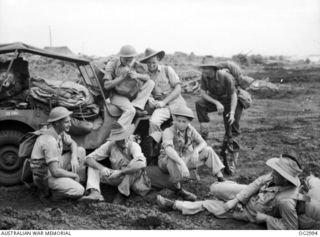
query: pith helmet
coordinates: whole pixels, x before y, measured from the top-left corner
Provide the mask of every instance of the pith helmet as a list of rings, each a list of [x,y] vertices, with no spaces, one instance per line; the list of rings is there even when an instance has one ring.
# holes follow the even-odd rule
[[[121,47],[119,54],[120,57],[133,57],[137,56],[137,53],[134,47],[130,45],[125,45]]]
[[[47,121],[49,123],[51,123],[62,119],[67,117],[73,113],[64,107],[58,106],[60,107],[56,107],[52,109],[49,115],[49,117]]]
[[[189,108],[186,106],[176,106],[172,111],[171,113],[174,115],[183,116],[188,118],[192,120],[194,118],[193,111]]]

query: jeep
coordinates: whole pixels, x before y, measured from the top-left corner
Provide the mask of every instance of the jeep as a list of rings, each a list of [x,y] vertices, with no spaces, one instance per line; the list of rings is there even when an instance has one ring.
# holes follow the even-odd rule
[[[105,142],[110,132],[112,122],[121,115],[121,111],[115,106],[106,102],[106,97],[103,90],[101,80],[97,75],[99,71],[90,61],[76,56],[70,56],[64,55],[38,48],[19,42],[20,43],[4,44],[0,45],[0,153],[0,185],[8,186],[17,184],[21,182],[21,177],[24,160],[18,156],[20,140],[28,133],[39,129],[46,124],[49,113],[52,108],[58,105],[57,103],[60,91],[58,89],[55,96],[46,99],[48,103],[44,103],[36,100],[31,96],[32,88],[36,86],[33,81],[34,78],[41,78],[50,76],[51,80],[64,82],[72,80],[88,89],[94,100],[99,110],[94,116],[88,116],[81,113],[81,105],[78,110],[77,117],[71,116],[76,121],[74,130],[74,123],[71,128],[70,134],[79,146],[83,147],[88,151],[95,149]],[[136,131],[139,129],[143,132],[142,136],[146,136],[148,123],[147,118],[135,119]],[[77,125],[85,124],[84,128],[77,129]],[[55,67],[60,67],[59,70],[54,71]],[[42,75],[46,72],[45,76]]]

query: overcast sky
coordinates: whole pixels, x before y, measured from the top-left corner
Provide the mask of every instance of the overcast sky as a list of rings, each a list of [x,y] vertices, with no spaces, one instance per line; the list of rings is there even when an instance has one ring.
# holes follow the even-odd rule
[[[53,46],[67,46],[76,53],[80,52],[90,55],[104,56],[117,53],[123,44],[132,44],[140,53],[147,47],[164,50],[169,53],[180,51],[188,53],[193,52],[200,55],[229,56],[239,53],[244,53],[270,55],[299,55],[320,54],[320,0],[89,0],[0,0],[0,43],[6,43],[20,41],[39,47],[50,46],[49,26],[51,26]]]

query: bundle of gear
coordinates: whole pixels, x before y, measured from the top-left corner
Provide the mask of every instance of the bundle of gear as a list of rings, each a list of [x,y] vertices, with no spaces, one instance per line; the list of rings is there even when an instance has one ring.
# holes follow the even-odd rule
[[[97,117],[99,113],[99,109],[98,105],[94,104],[94,98],[86,87],[74,82],[68,81],[64,81],[50,80],[43,78],[38,77],[36,78],[31,78],[30,96],[34,101],[49,105],[49,107],[62,106],[67,108],[73,111],[73,117],[84,119],[91,119]]]

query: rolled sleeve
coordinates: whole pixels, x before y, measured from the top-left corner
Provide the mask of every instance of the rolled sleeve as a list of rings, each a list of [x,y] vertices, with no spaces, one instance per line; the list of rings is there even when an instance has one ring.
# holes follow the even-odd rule
[[[86,159],[91,158],[97,161],[101,161],[110,156],[111,144],[111,142],[106,142],[94,151],[87,156]]]
[[[141,148],[137,143],[133,142],[129,145],[129,149],[130,153],[135,161],[141,161],[145,162],[146,165],[146,159],[143,153],[142,152]]]
[[[55,138],[54,138],[51,136],[42,136],[38,139],[40,139],[41,147],[42,152],[43,150],[43,154],[47,164],[48,164],[52,162],[59,162],[59,157],[60,159],[61,154],[58,148],[58,143]]]
[[[165,129],[162,135],[162,146],[164,149],[169,146],[174,147],[173,140],[174,136],[173,132],[170,128],[166,128],[168,129]]]
[[[118,60],[112,60],[108,62],[105,68],[105,73],[103,79],[103,81],[110,81],[114,79],[115,72],[117,61]]]
[[[201,87],[200,88],[205,91],[208,91],[208,83],[206,78],[202,75],[201,78]]]
[[[235,79],[230,73],[224,72],[223,76],[225,77],[226,93],[226,94],[230,96],[236,92],[235,83]]]
[[[147,70],[144,68],[143,64],[139,63],[140,62],[135,62],[134,67],[135,71],[140,74],[147,74]]]
[[[168,71],[169,82],[171,87],[175,87],[176,85],[181,84],[181,81],[177,74],[172,67],[168,66],[167,65]]]
[[[296,201],[293,199],[284,199],[279,202],[279,209],[281,218],[277,218],[270,216],[269,215],[266,221],[267,225],[268,230],[269,229],[274,230],[297,230],[298,228],[298,216],[296,210]]]
[[[199,134],[195,128],[190,126],[189,129],[190,127],[191,133],[191,138],[192,142],[196,142],[194,143],[199,144],[204,141],[200,134]]]
[[[137,143],[133,142],[130,142],[128,146],[129,151],[132,157],[132,159],[127,166],[127,168],[135,169],[139,169],[139,170],[146,167],[147,166],[147,162],[145,157],[142,152],[140,147]]]
[[[270,174],[266,175],[265,175],[258,178],[253,182],[251,183],[245,188],[236,195],[236,197],[242,204],[246,204],[252,195],[253,195],[258,192],[263,185],[269,180],[270,176]]]
[[[67,145],[71,145],[74,141],[71,137],[71,136],[66,133],[63,133],[63,143]]]

